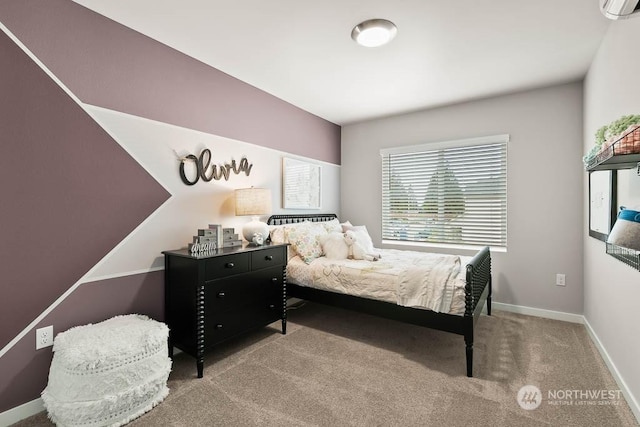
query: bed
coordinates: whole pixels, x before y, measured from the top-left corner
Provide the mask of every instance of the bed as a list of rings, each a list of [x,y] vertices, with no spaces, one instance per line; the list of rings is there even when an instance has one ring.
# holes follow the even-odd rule
[[[453,294],[443,297],[451,303],[444,311],[428,309],[424,307],[415,307],[400,305],[389,296],[382,293],[373,296],[354,291],[355,295],[349,294],[347,290],[323,288],[322,283],[310,284],[304,279],[305,263],[295,259],[292,254],[287,270],[287,296],[352,310],[464,336],[466,355],[466,373],[468,377],[473,377],[473,358],[474,328],[486,303],[487,314],[491,316],[491,259],[490,248],[486,246],[479,250],[474,256],[460,259],[461,267],[456,277],[457,282],[452,285]],[[268,220],[268,224],[273,228],[284,225],[308,222],[335,222],[337,218],[336,214],[302,214],[298,215],[272,215]],[[338,265],[319,258],[309,264],[317,268],[329,268]],[[349,267],[365,264],[371,266],[378,263],[370,261],[350,261]],[[404,254],[411,259],[416,254],[425,254],[409,251],[395,251]],[[395,253],[385,251],[384,254],[393,256]],[[366,273],[360,275],[366,279]]]

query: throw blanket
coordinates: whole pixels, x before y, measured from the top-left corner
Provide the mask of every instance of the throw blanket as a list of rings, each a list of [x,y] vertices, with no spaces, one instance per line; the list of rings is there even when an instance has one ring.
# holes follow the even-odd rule
[[[426,257],[422,266],[409,266],[400,277],[397,295],[397,303],[401,306],[427,308],[437,312],[448,312],[453,294],[453,281],[458,275],[460,271],[460,257],[451,255]]]
[[[463,265],[471,258],[412,251],[377,249],[382,255],[382,259],[376,262],[361,260],[330,260],[322,256],[307,265],[298,257],[291,258],[287,267],[287,280],[298,285],[388,302],[405,306],[425,309],[452,314],[464,314],[464,290],[465,282]]]

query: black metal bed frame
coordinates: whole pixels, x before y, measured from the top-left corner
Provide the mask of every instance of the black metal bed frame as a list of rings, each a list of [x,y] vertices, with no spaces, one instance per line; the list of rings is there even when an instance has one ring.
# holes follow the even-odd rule
[[[487,304],[487,314],[491,316],[491,297],[492,293],[491,272],[491,258],[489,246],[484,246],[470,261],[466,267],[465,304],[465,311],[463,315],[454,315],[421,309],[406,307],[386,302],[380,301],[338,293],[287,283],[287,295],[293,297],[339,307],[447,332],[463,335],[465,343],[467,376],[472,378],[473,361],[474,327],[481,313],[485,300]],[[278,225],[296,223],[305,221],[318,222],[329,221],[338,217],[334,214],[306,214],[294,215],[272,215],[268,220],[269,225]]]

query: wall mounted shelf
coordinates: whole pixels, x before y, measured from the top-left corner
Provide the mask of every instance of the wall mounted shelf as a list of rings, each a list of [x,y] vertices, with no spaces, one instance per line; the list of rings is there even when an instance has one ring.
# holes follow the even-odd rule
[[[622,135],[608,147],[591,158],[586,166],[586,171],[607,170],[612,170],[636,168],[640,160],[640,153],[638,149],[640,145],[640,127]]]
[[[623,155],[612,155],[599,161],[594,162],[593,166],[587,167],[587,171],[608,170],[612,170],[627,169],[636,168],[640,160],[640,154],[625,154]]]
[[[637,147],[640,143],[638,139],[640,133],[640,129],[635,129],[623,135],[606,149],[600,152],[590,160],[586,166],[587,172],[603,171],[608,170],[612,171],[609,205],[609,209],[611,212],[611,219],[615,218],[616,208],[617,179],[616,178],[617,170],[637,168],[640,175],[640,153],[637,152]],[[606,242],[606,253],[631,267],[636,270],[640,271],[640,252],[615,245]],[[593,233],[590,228],[590,235],[605,241],[607,240],[607,234]],[[590,198],[591,196],[591,173],[590,175]],[[589,217],[591,222],[591,204],[590,206]],[[609,228],[613,227],[613,221],[612,221]]]
[[[637,270],[640,271],[640,252],[618,246],[606,242],[606,253]]]

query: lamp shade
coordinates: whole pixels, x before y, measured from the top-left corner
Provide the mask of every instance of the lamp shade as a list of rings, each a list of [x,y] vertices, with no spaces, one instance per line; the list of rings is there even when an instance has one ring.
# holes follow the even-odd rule
[[[635,210],[627,209],[623,209],[619,213],[616,221],[608,237],[607,242],[614,245],[638,251],[640,251],[640,212]]]
[[[270,189],[258,188],[252,188],[240,189],[235,190],[235,211],[237,216],[250,215],[265,215],[271,213],[271,193]]]

